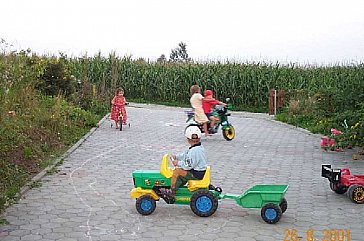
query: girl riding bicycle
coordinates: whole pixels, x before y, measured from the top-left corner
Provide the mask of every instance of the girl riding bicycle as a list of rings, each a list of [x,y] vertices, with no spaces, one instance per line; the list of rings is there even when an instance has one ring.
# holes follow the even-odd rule
[[[116,93],[111,102],[112,106],[111,114],[110,115],[110,119],[115,121],[116,129],[118,129],[119,128],[118,123],[120,115],[121,113],[122,117],[122,123],[119,123],[125,125],[126,125],[127,121],[127,115],[125,107],[128,103],[125,98],[124,95],[124,91],[122,88],[118,88],[116,91]]]

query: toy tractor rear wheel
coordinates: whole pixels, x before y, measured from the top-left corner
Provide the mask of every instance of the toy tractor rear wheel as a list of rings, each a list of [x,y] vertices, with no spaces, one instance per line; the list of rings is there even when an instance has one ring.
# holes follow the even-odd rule
[[[217,210],[218,206],[218,202],[217,198],[213,194],[213,193],[208,190],[199,190],[194,193],[191,198],[190,203],[191,210],[197,215],[201,217],[208,217],[212,215]]]
[[[273,203],[269,203],[265,205],[264,205],[262,209],[261,210],[261,216],[264,221],[270,224],[272,224],[277,223],[280,219],[282,215],[282,211],[279,205]]]
[[[364,202],[364,186],[356,184],[349,186],[348,192],[347,194],[351,201],[352,201],[357,204],[363,204]]]
[[[336,193],[339,194],[343,194],[347,191],[347,187],[340,184],[341,183],[336,183],[330,182],[330,189]]]
[[[287,200],[283,197],[279,205],[281,209],[282,213],[282,214],[287,210],[288,206]]]
[[[154,211],[156,207],[156,201],[149,195],[143,195],[139,197],[136,202],[136,208],[139,213],[143,215],[149,215],[154,212]]]
[[[222,131],[223,137],[226,139],[224,140],[231,141],[233,138],[234,140],[235,134],[235,130],[233,126],[231,125],[226,126],[225,129],[224,127]]]

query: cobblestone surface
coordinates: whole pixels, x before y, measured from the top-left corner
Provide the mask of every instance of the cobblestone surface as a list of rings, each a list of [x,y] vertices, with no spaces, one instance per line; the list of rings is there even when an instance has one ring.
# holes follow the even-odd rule
[[[219,208],[213,216],[206,218],[197,217],[188,206],[176,205],[168,205],[161,201],[157,203],[156,211],[151,216],[143,216],[137,213],[134,200],[130,198],[129,193],[133,186],[131,174],[134,169],[159,169],[161,159],[164,153],[175,153],[187,149],[188,145],[183,135],[185,119],[184,109],[151,105],[133,104],[127,108],[131,126],[119,131],[110,127],[110,122],[107,118],[85,141],[66,157],[57,174],[43,177],[41,187],[32,189],[25,193],[20,201],[7,209],[3,216],[10,224],[0,226],[0,239],[5,241],[44,240],[80,241],[87,240],[224,240],[264,241],[295,240],[288,235],[295,228],[301,240],[310,240],[306,232],[312,229],[316,240],[324,240],[325,230],[350,230],[351,240],[356,241],[363,240],[363,230],[364,226],[363,205],[355,205],[344,195],[338,195],[330,190],[328,181],[320,176],[322,163],[331,163],[335,168],[348,167],[355,173],[364,174],[363,158],[357,161],[351,159],[351,151],[341,152],[327,152],[320,149],[320,136],[273,120],[268,115],[237,112],[233,112],[230,120],[236,130],[236,138],[230,142],[224,140],[220,131],[210,138],[201,140],[205,146],[211,169],[212,184],[223,187],[223,192],[240,194],[253,185],[261,183],[286,184],[290,185],[286,195],[288,209],[279,222],[274,225],[266,224],[261,218],[259,209],[244,209],[231,200],[219,200]]]

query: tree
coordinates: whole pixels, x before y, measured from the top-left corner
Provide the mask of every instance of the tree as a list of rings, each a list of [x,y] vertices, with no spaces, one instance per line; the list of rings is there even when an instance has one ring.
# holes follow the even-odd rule
[[[171,50],[170,59],[170,61],[175,62],[189,62],[193,59],[189,58],[187,51],[187,46],[185,43],[181,42],[180,41],[177,48]]]
[[[162,63],[167,61],[167,60],[164,54],[163,54],[157,59],[157,63],[158,62]]]

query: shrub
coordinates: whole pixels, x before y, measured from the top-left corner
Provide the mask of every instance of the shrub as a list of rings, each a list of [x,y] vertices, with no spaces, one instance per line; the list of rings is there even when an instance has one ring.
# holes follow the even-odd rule
[[[44,71],[38,78],[37,89],[41,91],[44,95],[55,96],[61,94],[66,97],[71,96],[75,92],[76,80],[71,76],[65,61],[63,58],[51,58],[45,60],[44,67]]]

